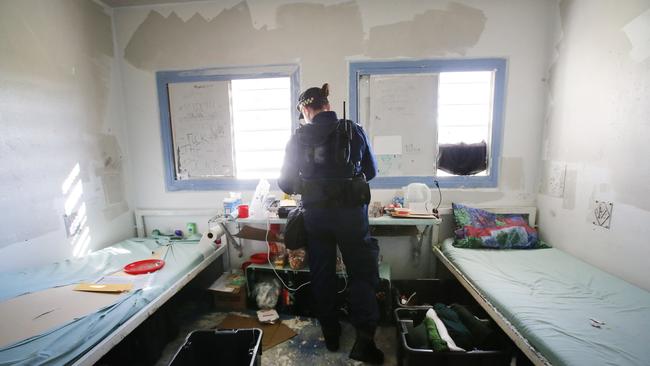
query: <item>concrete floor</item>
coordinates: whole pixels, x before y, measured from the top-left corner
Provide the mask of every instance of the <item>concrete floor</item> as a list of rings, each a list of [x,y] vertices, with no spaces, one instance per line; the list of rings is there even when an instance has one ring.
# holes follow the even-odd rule
[[[319,325],[315,319],[304,317],[281,316],[282,322],[298,334],[290,340],[263,351],[261,364],[265,366],[297,366],[310,365],[314,366],[327,365],[363,365],[363,363],[349,359],[348,355],[354,342],[354,328],[348,322],[342,322],[343,331],[340,342],[341,346],[338,352],[331,352],[326,349]],[[182,323],[178,337],[167,345],[155,366],[166,366],[184,342],[186,337],[191,331],[199,329],[214,329],[229,313],[189,308],[184,310],[184,317],[188,319]],[[375,342],[385,355],[384,365],[396,365],[396,336],[394,326],[383,326],[378,329]],[[243,316],[252,316],[252,312],[246,314],[237,312],[232,314]],[[193,315],[191,311],[197,311]]]

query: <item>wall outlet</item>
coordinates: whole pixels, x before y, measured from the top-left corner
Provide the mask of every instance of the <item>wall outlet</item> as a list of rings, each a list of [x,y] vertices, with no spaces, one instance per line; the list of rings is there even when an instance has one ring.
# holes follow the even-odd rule
[[[594,206],[593,220],[593,224],[610,230],[613,205],[613,203],[604,201],[600,201],[596,200]]]

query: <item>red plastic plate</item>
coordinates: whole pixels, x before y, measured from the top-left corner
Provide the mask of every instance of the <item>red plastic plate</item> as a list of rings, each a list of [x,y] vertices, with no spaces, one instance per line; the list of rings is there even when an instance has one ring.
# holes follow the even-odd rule
[[[159,270],[164,267],[166,261],[157,259],[149,259],[147,260],[143,260],[134,262],[129,264],[124,267],[124,272],[135,275],[144,274],[154,272]]]

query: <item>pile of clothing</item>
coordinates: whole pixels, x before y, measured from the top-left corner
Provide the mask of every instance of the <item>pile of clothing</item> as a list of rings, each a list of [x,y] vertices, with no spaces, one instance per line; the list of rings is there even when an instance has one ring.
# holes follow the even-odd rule
[[[457,351],[461,352],[475,350],[498,350],[503,346],[504,338],[491,321],[482,320],[477,318],[464,305],[454,304],[449,306],[438,303],[428,310],[424,319],[418,326],[407,325],[408,331],[406,336],[408,345],[412,348],[421,349],[430,348],[438,352]]]

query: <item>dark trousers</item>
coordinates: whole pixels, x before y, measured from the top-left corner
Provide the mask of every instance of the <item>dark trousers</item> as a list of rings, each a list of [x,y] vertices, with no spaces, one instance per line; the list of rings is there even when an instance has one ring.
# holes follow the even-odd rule
[[[337,288],[336,265],[336,248],[338,244],[347,270],[350,308],[350,322],[356,327],[373,327],[377,325],[379,313],[376,297],[376,290],[379,283],[378,264],[379,248],[376,239],[370,238],[366,206],[347,208],[305,208],[304,218],[308,239],[309,263],[312,283],[311,287],[316,304],[316,314],[323,327],[336,322],[336,294],[342,288]]]

